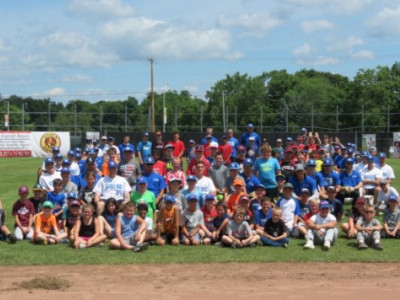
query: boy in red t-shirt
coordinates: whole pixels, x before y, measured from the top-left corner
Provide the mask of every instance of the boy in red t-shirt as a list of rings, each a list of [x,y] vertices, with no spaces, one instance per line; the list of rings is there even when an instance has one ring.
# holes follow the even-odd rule
[[[203,243],[206,244],[210,244],[213,234],[214,227],[213,224],[213,220],[218,216],[217,211],[215,205],[215,196],[211,194],[209,194],[205,196],[205,204],[201,210],[202,210],[204,217],[204,224],[201,224],[201,229],[204,233],[205,238],[203,239]]]

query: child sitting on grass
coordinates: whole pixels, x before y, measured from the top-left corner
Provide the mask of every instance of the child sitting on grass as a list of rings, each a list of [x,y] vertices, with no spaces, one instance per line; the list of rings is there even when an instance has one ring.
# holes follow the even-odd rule
[[[226,227],[230,219],[228,214],[227,213],[227,207],[225,203],[226,202],[218,202],[216,206],[216,209],[217,215],[213,220],[212,242],[217,246],[221,246],[222,237],[225,233]]]
[[[272,213],[272,210],[270,200],[268,197],[264,196],[261,200],[261,207],[257,213],[256,214],[256,231],[258,235],[263,236],[264,229],[267,222],[271,217]]]
[[[203,214],[197,207],[199,200],[196,194],[189,194],[187,197],[187,203],[188,207],[184,210],[183,214],[182,239],[182,243],[186,245],[192,245],[196,246],[201,244],[201,238],[199,232],[201,225],[204,225],[204,218]]]
[[[177,207],[174,205],[175,201],[175,197],[168,194],[164,196],[164,202],[159,214],[157,228],[157,243],[159,246],[163,246],[167,243],[173,245],[179,245],[179,228],[180,222],[179,213]]]
[[[116,237],[110,241],[110,248],[113,249],[134,250],[132,251],[137,252],[148,249],[148,243],[144,243],[144,239],[146,234],[146,222],[139,216],[135,216],[135,204],[132,202],[128,202],[123,209],[123,214],[118,216],[116,222]]]
[[[218,216],[216,208],[214,202],[215,204],[215,196],[212,194],[207,194],[205,197],[205,204],[202,208],[201,211],[203,212],[204,220],[204,225],[201,225],[201,230],[204,234],[203,243],[206,244],[211,244],[214,229],[213,222],[214,218]]]
[[[384,214],[383,221],[384,219],[384,227],[382,231],[381,232],[381,237],[384,238],[400,238],[400,229],[399,231],[400,223],[400,210],[398,206],[398,197],[395,195],[390,195],[388,201],[388,206],[385,211]]]
[[[375,210],[373,206],[367,203],[364,208],[364,213],[362,217],[358,220],[355,226],[358,232],[357,235],[358,249],[363,250],[368,248],[368,246],[371,246],[377,250],[384,250],[380,242],[380,231],[383,229],[380,223],[375,217],[374,219],[375,214]]]
[[[64,239],[68,239],[68,240],[71,244],[71,246],[74,242],[75,238],[74,229],[73,231],[74,227],[80,216],[81,210],[81,205],[80,201],[76,199],[75,193],[69,193],[67,197],[69,204],[69,205],[65,210],[63,214],[63,224],[64,232],[60,234],[62,240]]]
[[[54,206],[52,202],[48,201],[45,201],[42,206],[42,213],[37,216],[35,220],[34,241],[40,243],[47,245],[48,244],[53,244],[57,243],[60,239],[60,234],[58,228],[56,219],[52,212]]]
[[[61,192],[62,188],[62,180],[60,179],[56,179],[53,181],[53,185],[54,191],[47,193],[47,196],[46,200],[52,202],[53,206],[54,206],[53,213],[56,218],[58,224],[58,228],[60,229],[62,224],[62,214],[64,209],[67,205],[65,194]]]
[[[11,244],[17,243],[16,242],[17,240],[14,234],[12,234],[5,224],[5,214],[2,206],[1,199],[0,201],[0,240],[4,240],[8,239]]]
[[[17,239],[17,240],[21,240],[25,239],[32,240],[33,236],[33,231],[32,224],[33,226],[34,206],[28,199],[29,190],[27,186],[21,186],[18,191],[19,199],[15,202],[13,206],[12,213],[15,219],[15,231],[14,233]]]
[[[98,245],[102,245],[102,244],[108,237],[104,234],[100,234],[100,228],[98,218],[93,216],[94,211],[94,207],[90,204],[85,204],[82,209],[82,215],[77,221],[75,225],[74,232],[74,248],[83,248],[90,247]]]
[[[265,224],[264,229],[261,235],[261,242],[265,245],[277,247],[282,246],[286,248],[288,247],[289,240],[287,230],[284,222],[282,219],[282,209],[276,207],[272,209],[272,216]]]
[[[106,234],[108,238],[115,238],[115,232],[116,220],[118,216],[118,212],[117,207],[118,206],[117,201],[113,198],[108,198],[105,203],[104,210],[99,218],[100,230],[100,232]]]
[[[349,239],[354,238],[357,236],[357,229],[354,227],[357,222],[362,216],[364,212],[365,199],[361,197],[358,197],[355,203],[355,207],[351,209],[350,215],[348,219],[348,222],[343,222],[341,226],[342,230],[346,233]]]
[[[154,232],[153,225],[153,219],[148,216],[147,217],[148,211],[148,206],[146,202],[143,201],[138,203],[136,208],[138,212],[138,214],[146,223],[146,228],[144,242],[152,242],[152,244],[155,239],[156,241],[157,236]]]
[[[234,212],[233,219],[230,220],[227,225],[226,234],[222,238],[223,243],[234,248],[240,247],[239,248],[248,246],[255,247],[260,239],[259,235],[253,235],[249,225],[247,222],[244,222],[245,210],[241,207],[237,207]]]

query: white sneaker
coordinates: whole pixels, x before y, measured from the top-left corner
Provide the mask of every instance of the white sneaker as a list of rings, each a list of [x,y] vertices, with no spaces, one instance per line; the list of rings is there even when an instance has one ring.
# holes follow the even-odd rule
[[[81,248],[86,248],[86,244],[84,243],[80,243],[79,246],[79,248],[83,249]]]
[[[327,239],[324,243],[323,248],[323,250],[328,251],[329,250],[331,246],[331,242],[328,240]]]
[[[308,240],[304,246],[304,249],[314,249],[314,247],[315,249],[314,244],[312,240]]]

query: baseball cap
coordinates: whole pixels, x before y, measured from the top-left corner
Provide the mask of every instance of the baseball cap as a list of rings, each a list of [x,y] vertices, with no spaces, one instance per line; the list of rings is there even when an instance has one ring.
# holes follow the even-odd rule
[[[103,136],[102,135],[101,140],[107,140],[107,136]]]
[[[325,154],[325,149],[324,148],[320,148],[319,147],[318,152],[324,152]]]
[[[320,204],[320,209],[326,208],[330,208],[330,206],[329,202],[325,201],[322,201]]]
[[[238,152],[242,151],[246,152],[246,147],[243,146],[243,145],[239,145],[241,146],[238,146]]]
[[[304,165],[301,163],[300,163],[296,165],[295,172],[300,171],[304,171]]]
[[[372,151],[377,151],[377,148],[373,146],[372,148],[371,146],[369,150]]]
[[[195,144],[196,142],[192,139],[191,138],[188,142],[188,144]]]
[[[81,148],[79,147],[75,147],[74,150],[74,152],[80,152],[78,153],[82,152]]]
[[[18,191],[19,194],[28,194],[29,192],[29,188],[26,186],[24,185],[20,187]]]
[[[382,152],[380,154],[379,152],[379,156],[378,154],[379,158],[386,158],[386,156],[387,158],[386,153]]]
[[[181,183],[183,181],[179,178],[175,177],[173,178],[168,182],[170,183],[177,182]]]
[[[95,155],[96,154],[96,150],[93,148],[89,150],[88,153],[90,155]]]
[[[54,158],[57,159],[62,159],[63,157],[61,153],[58,153],[54,155]]]
[[[175,203],[175,201],[176,201],[174,196],[169,194],[165,195],[164,196],[164,203],[166,202],[170,202]]]
[[[75,152],[73,150],[69,150],[67,153],[68,156],[74,156]]]
[[[239,170],[240,168],[239,164],[237,162],[233,162],[229,164],[228,169],[233,170]]]
[[[242,180],[240,179],[235,179],[233,182],[233,186],[244,186],[244,184]]]
[[[276,180],[286,180],[286,179],[285,175],[281,174],[277,174],[279,175],[276,175]]]
[[[42,206],[44,208],[49,208],[53,209],[54,206],[52,202],[50,201],[45,201]]]
[[[246,166],[253,166],[253,164],[254,164],[252,159],[250,158],[246,158],[243,163],[245,167]]]
[[[354,162],[352,158],[346,158],[345,163],[346,165],[348,163],[353,164]]]
[[[309,189],[305,188],[304,187],[301,191],[301,193],[305,193],[310,194],[310,193]]]
[[[145,203],[147,202],[141,201],[137,204],[137,209],[142,209],[140,208],[148,209],[148,205]]]
[[[349,154],[353,154],[354,153],[354,149],[351,147],[352,148],[348,148],[348,152]]]
[[[362,151],[362,156],[364,157],[368,157],[369,155],[368,151]]]
[[[372,155],[370,155],[367,157],[367,161],[370,162],[374,162],[374,159]]]
[[[356,204],[363,203],[361,204],[365,204],[365,199],[362,197],[358,197],[356,201]]]
[[[123,152],[133,152],[133,149],[131,147],[127,146],[123,148]]]
[[[114,161],[110,161],[108,164],[108,168],[110,169],[111,168],[117,168],[117,163]]]
[[[288,137],[285,139],[289,142],[292,142],[294,140],[290,137]]]
[[[199,201],[199,199],[197,195],[193,193],[189,193],[191,194],[188,194],[186,198],[188,202],[189,201],[194,200],[196,201]]]
[[[53,147],[52,150],[52,152],[60,152],[60,148],[58,147]]]
[[[244,201],[242,200],[250,201],[249,197],[246,195],[242,195],[239,199],[239,201]]]
[[[209,146],[211,148],[218,148],[219,146],[217,142],[211,142]]]
[[[281,153],[282,152],[281,148],[275,147],[273,149],[272,147],[272,152],[275,153]]]
[[[43,191],[43,188],[41,184],[38,183],[33,186],[33,191]]]
[[[387,184],[387,180],[385,179],[380,179],[379,182],[380,185],[386,185]]]
[[[205,197],[205,201],[214,200],[215,200],[215,196],[211,194],[207,194]]]
[[[82,158],[81,157],[81,156],[80,152],[75,152],[74,157],[78,159]]]
[[[293,190],[293,185],[289,182],[288,182],[284,184],[283,188],[289,188]]]
[[[309,159],[307,163],[307,166],[315,167],[316,165],[316,161],[313,159]]]
[[[327,191],[336,191],[336,190],[335,186],[328,186],[327,189]]]
[[[198,180],[196,176],[192,175],[188,175],[186,179],[186,181],[193,181],[197,182]]]
[[[142,176],[141,176],[137,178],[136,183],[137,184],[147,184],[148,182],[146,177]]]
[[[221,140],[225,139],[229,139],[228,138],[226,135],[222,135]]]
[[[248,123],[247,126],[247,128],[252,128],[255,126],[251,123]]]
[[[390,195],[388,199],[388,201],[393,201],[397,202],[398,201],[398,197],[395,195]]]
[[[71,161],[68,159],[63,159],[62,164],[63,165],[71,165]]]
[[[68,193],[66,198],[69,199],[67,198],[73,199],[77,199],[77,194],[72,192],[70,192]]]
[[[276,142],[278,143],[282,143],[282,139],[280,138],[278,138]]]
[[[255,187],[255,189],[256,189],[260,188],[265,189],[265,186],[264,185],[260,183],[261,184],[257,184]]]
[[[306,128],[302,128],[301,131],[302,132],[307,132],[307,129]]]
[[[44,162],[46,164],[50,164],[50,163],[54,164],[55,163],[53,158],[49,157],[45,159]]]
[[[100,142],[96,139],[93,139],[92,142],[92,144],[96,144],[96,145]]]
[[[86,164],[94,164],[95,162],[96,161],[92,158],[90,157],[86,159]]]
[[[166,144],[164,148],[165,150],[170,149],[175,149],[175,147],[171,144]]]
[[[155,164],[155,161],[153,157],[150,156],[146,158],[144,163],[147,164]]]
[[[332,159],[328,158],[324,158],[323,163],[324,166],[332,166],[333,164]]]
[[[62,173],[71,173],[69,168],[67,167],[62,167],[60,171]]]
[[[203,152],[204,151],[204,147],[201,145],[197,145],[195,148],[195,152]]]
[[[293,149],[291,147],[287,147],[285,150],[285,153],[293,153]]]
[[[114,137],[113,136],[109,136],[107,140],[110,141],[114,141]]]
[[[81,204],[79,200],[73,200],[72,202],[71,200],[70,207],[75,206],[79,206],[80,208]]]

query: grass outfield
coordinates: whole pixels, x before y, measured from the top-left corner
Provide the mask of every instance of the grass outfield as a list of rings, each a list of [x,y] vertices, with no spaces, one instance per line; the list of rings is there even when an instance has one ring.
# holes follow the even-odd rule
[[[189,247],[182,246],[174,247],[170,246],[162,247],[155,246],[142,253],[133,253],[129,251],[119,251],[111,250],[107,247],[87,249],[76,250],[64,245],[44,246],[34,245],[26,241],[18,242],[14,246],[4,242],[0,242],[0,265],[32,265],[55,264],[106,264],[149,263],[191,263],[226,262],[274,262],[278,261],[293,262],[350,262],[354,261],[377,262],[400,261],[398,253],[400,240],[382,240],[384,251],[378,251],[371,249],[364,251],[357,250],[355,240],[348,240],[340,233],[339,239],[329,252],[324,252],[318,247],[314,250],[303,251],[304,240],[296,239],[291,239],[288,249],[268,247],[262,247],[239,249],[222,248],[211,246]],[[0,158],[0,194],[6,213],[6,224],[9,228],[13,228],[13,219],[11,215],[11,206],[18,198],[17,193],[18,187],[23,184],[32,187],[36,179],[36,170],[41,164],[42,160],[37,158]],[[400,168],[400,160],[389,159],[388,163],[393,167],[398,176]],[[396,179],[394,186],[400,191],[400,180]]]

